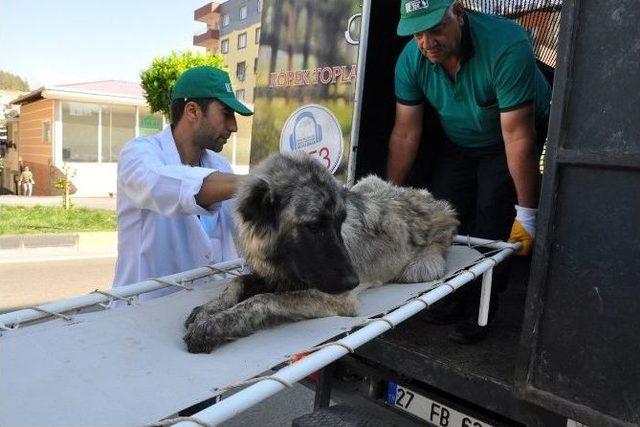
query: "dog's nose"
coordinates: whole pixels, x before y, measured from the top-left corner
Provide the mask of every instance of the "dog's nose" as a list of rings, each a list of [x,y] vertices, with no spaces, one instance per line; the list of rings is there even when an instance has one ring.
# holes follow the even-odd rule
[[[357,287],[360,283],[359,278],[356,273],[348,273],[344,278],[344,286],[347,290],[351,290]]]

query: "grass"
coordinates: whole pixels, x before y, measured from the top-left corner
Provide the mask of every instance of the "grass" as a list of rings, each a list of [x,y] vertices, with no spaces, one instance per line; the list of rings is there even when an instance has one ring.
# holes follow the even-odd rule
[[[45,206],[34,206],[30,207],[1,205],[0,210],[0,235],[15,234],[30,234],[101,231],[116,231],[116,212],[107,210],[80,208],[74,208],[66,210],[61,207]]]

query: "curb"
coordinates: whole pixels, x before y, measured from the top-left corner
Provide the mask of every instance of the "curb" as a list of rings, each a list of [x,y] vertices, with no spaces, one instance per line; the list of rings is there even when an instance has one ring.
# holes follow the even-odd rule
[[[19,262],[51,260],[114,257],[117,253],[117,232],[83,232],[81,233],[41,234],[29,235],[12,235],[0,236],[0,264]]]

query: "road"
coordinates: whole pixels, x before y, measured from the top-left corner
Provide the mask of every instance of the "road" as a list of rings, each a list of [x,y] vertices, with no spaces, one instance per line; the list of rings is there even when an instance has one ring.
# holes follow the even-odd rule
[[[106,257],[102,258],[80,259],[69,259],[54,261],[36,261],[9,263],[0,264],[0,312],[10,311],[19,308],[86,294],[96,289],[106,290],[110,288],[114,276],[115,257]]]

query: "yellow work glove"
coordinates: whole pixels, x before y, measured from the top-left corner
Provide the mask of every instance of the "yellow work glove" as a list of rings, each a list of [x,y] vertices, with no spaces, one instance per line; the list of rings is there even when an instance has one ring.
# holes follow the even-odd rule
[[[517,255],[526,256],[530,256],[532,251],[535,234],[535,225],[537,213],[537,209],[531,208],[527,208],[516,205],[516,217],[512,226],[511,233],[508,242],[513,243],[519,242],[522,243],[521,249],[517,253]]]

